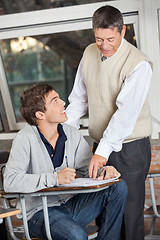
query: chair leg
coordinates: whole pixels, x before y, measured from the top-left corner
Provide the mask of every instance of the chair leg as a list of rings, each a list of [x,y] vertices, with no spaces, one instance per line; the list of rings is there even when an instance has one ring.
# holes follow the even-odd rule
[[[27,218],[26,214],[26,210],[25,199],[26,198],[22,197],[20,199],[21,204],[21,208],[23,221],[24,228],[25,234],[25,236],[27,240],[31,240],[29,233],[28,226]]]
[[[7,224],[8,226],[9,232],[13,240],[19,240],[19,237],[18,239],[14,233],[13,228],[13,227],[11,219],[11,217],[6,217]],[[5,209],[9,208],[7,206],[6,199],[3,199],[3,205]]]
[[[156,216],[155,215],[152,219],[152,221],[150,231],[150,235],[153,235],[155,224],[156,220]]]

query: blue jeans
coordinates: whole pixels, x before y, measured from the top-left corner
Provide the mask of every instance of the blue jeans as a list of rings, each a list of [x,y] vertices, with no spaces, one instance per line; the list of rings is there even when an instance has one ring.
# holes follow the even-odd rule
[[[119,240],[122,218],[127,197],[128,192],[127,187],[123,180],[120,182],[112,185],[105,190],[93,193],[78,194],[74,196],[65,203],[60,206],[49,207],[49,218],[51,231],[51,235],[54,240],[87,240],[88,238],[87,234],[84,228],[87,224],[91,222],[97,217],[101,214],[101,218],[99,231],[98,235],[97,240]],[[45,227],[44,223],[43,210],[40,210],[28,221],[29,229],[32,236],[36,236],[41,238],[46,239]]]

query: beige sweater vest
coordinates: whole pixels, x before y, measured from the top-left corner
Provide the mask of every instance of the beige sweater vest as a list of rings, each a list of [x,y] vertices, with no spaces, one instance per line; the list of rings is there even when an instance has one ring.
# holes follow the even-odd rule
[[[85,51],[83,57],[82,62],[83,66],[82,69],[87,91],[88,96],[89,116],[89,132],[91,137],[97,142],[99,142],[103,135],[104,130],[106,129],[112,116],[117,109],[116,103],[116,99],[121,89],[122,85],[125,80],[135,68],[137,64],[146,59],[152,66],[152,64],[145,55],[132,45],[125,40],[117,52],[113,56],[102,62],[100,57],[100,53],[95,43],[88,46]],[[138,139],[149,136],[151,133],[151,125],[150,112],[148,103],[146,99],[140,114],[133,131],[131,135],[124,141],[127,142],[132,141]]]

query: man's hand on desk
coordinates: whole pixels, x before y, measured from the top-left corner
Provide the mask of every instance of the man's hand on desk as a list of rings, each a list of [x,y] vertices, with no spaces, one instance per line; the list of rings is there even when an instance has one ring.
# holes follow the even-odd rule
[[[62,169],[57,175],[58,175],[58,181],[59,185],[64,184],[68,184],[72,182],[75,178],[76,174],[76,170],[72,168],[67,167],[67,168]]]
[[[116,178],[114,177],[118,178],[122,175],[112,166],[106,166],[102,171],[100,175],[97,179],[100,180],[114,178]]]
[[[99,168],[103,168],[104,164],[105,166],[108,160],[105,158],[99,155],[96,154],[95,153],[91,159],[91,161],[89,167],[89,176],[92,177],[94,178],[92,179],[96,179],[98,170],[98,166]]]

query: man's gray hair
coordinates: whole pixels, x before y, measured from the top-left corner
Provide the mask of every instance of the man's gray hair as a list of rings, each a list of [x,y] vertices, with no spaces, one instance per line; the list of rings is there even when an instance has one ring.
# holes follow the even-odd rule
[[[123,21],[123,17],[121,12],[116,8],[112,6],[106,5],[105,5],[96,10],[93,15],[92,22],[93,30],[98,28],[102,28],[107,29],[107,28],[111,29],[117,27],[118,32],[122,33],[121,32],[124,24]]]

